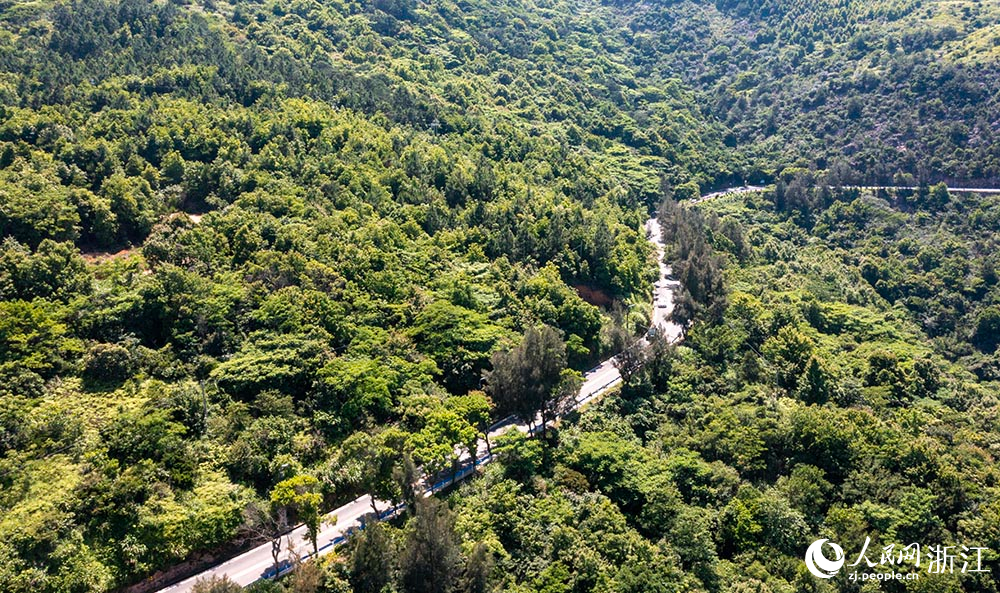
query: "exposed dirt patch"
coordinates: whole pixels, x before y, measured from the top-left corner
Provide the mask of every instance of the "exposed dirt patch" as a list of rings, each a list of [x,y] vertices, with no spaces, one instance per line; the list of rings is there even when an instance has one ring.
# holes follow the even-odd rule
[[[138,247],[122,248],[118,251],[100,250],[93,250],[81,251],[81,257],[89,264],[95,264],[116,259],[127,257],[137,251]]]
[[[615,299],[601,289],[583,284],[578,284],[573,287],[584,301],[590,304],[604,308],[609,308]]]

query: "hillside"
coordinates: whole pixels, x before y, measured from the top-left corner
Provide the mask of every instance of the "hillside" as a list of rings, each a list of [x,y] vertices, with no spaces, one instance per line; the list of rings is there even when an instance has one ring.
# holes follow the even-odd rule
[[[841,0],[741,2],[722,0],[715,2],[639,3],[627,11],[630,28],[635,32],[636,62],[644,73],[676,72],[696,91],[704,115],[724,125],[727,133],[723,140],[750,168],[745,172],[755,181],[755,169],[772,175],[790,166],[833,171],[845,182],[911,185],[946,180],[960,184],[975,181],[996,185],[1000,169],[996,138],[1000,127],[998,75],[1000,57],[1000,8],[993,2],[914,0],[864,2]]]
[[[855,540],[863,523],[885,533],[967,536],[997,550],[995,477],[998,302],[994,199],[957,198],[935,184],[1000,185],[1000,6],[988,1],[886,0],[596,2],[591,0],[269,1],[34,0],[0,5],[0,590],[31,593],[123,590],[169,571],[176,577],[363,494],[406,498],[417,468],[446,473],[492,421],[553,406],[591,365],[618,352],[648,326],[656,261],[642,225],[658,207],[676,251],[669,256],[685,289],[676,318],[692,324],[687,345],[635,361],[637,382],[542,442],[510,440],[495,468],[440,507],[360,541],[323,569],[326,590],[379,590],[366,577],[380,561],[392,590],[419,590],[384,553],[416,554],[420,525],[456,541],[451,568],[436,586],[532,591],[641,590],[735,591],[746,574],[775,591],[807,586],[793,573],[802,539],[828,528]],[[824,466],[804,460],[834,452],[794,447],[803,430],[823,430],[828,414],[851,453]],[[750,183],[770,186],[764,195],[707,204],[719,218],[675,206],[706,191]],[[928,458],[933,471],[866,457],[862,443]],[[921,185],[918,192],[875,196],[840,187],[859,183]],[[927,523],[906,526],[885,508],[918,504]],[[996,591],[986,576],[947,584],[968,591]],[[780,567],[761,561],[759,542],[775,549]],[[875,507],[855,509],[881,479]],[[872,431],[889,434],[885,441],[856,441]],[[666,541],[686,529],[687,544]]]

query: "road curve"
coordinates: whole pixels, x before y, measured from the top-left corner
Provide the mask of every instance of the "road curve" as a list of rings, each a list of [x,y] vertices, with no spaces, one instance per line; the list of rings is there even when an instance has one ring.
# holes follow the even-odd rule
[[[267,542],[171,586],[160,589],[158,593],[188,593],[199,580],[225,576],[244,587],[263,578],[273,567],[271,542]],[[679,287],[679,283],[671,277],[671,270],[664,262],[664,249],[659,222],[652,217],[645,224],[647,238],[655,245],[659,264],[659,277],[654,286],[652,318],[652,326],[673,343],[683,338],[683,328],[671,320],[674,303],[674,293]],[[374,515],[370,497],[362,496],[328,513],[318,536],[319,555],[327,554],[346,538],[349,533],[361,527],[363,522],[372,519]],[[573,407],[578,408],[595,399],[620,382],[621,378],[612,357],[586,372],[582,386]],[[303,559],[311,555],[312,548],[306,536],[304,526],[298,526],[283,539],[279,560],[287,565],[295,553]],[[528,432],[527,425],[507,419],[492,426],[488,432],[491,440],[508,430],[515,429]],[[482,444],[474,464],[467,462],[457,478],[461,479],[475,472],[475,468],[492,460]],[[394,512],[389,502],[376,501],[376,506],[383,516]],[[425,496],[450,485],[450,480],[429,486],[425,492]]]
[[[271,544],[267,542],[178,583],[159,590],[159,593],[188,593],[199,579],[227,576],[240,585],[246,586],[262,578],[266,571],[272,568]],[[674,303],[674,294],[680,285],[671,275],[671,269],[663,262],[664,250],[659,222],[652,217],[646,223],[647,238],[655,245],[659,264],[659,278],[654,285],[652,323],[671,343],[683,339],[683,328],[671,320]],[[369,497],[360,497],[327,514],[318,538],[321,555],[328,553],[352,531],[374,515]],[[611,357],[588,371],[574,407],[580,407],[595,399],[620,382],[621,378]],[[291,553],[300,554],[302,558],[308,557],[312,547],[305,536],[305,528],[301,526],[288,533],[284,544],[278,559],[288,561]],[[706,194],[687,203],[696,204],[724,196],[757,192],[764,190],[762,186],[740,186]],[[508,430],[517,429],[528,433],[528,426],[507,419],[492,426],[488,433],[491,439]],[[461,479],[475,472],[475,467],[491,461],[483,445],[474,464],[469,463],[459,474]],[[948,192],[991,194],[1000,193],[1000,188],[962,188],[948,187]],[[918,190],[915,186],[842,186],[848,189],[879,190]],[[426,490],[425,496],[451,484],[438,482]],[[390,511],[391,503],[376,501],[376,505],[383,514]]]

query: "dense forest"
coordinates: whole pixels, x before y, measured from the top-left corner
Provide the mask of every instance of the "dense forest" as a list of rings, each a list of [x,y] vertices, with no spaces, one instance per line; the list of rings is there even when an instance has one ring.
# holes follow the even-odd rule
[[[997,140],[1000,111],[1000,30],[1000,7],[990,1],[880,0],[869,2],[845,0],[775,0],[751,1],[718,0],[714,2],[639,3],[628,10],[639,72],[674,72],[697,91],[705,116],[725,125],[724,145],[731,147],[744,177],[751,181],[771,180],[789,166],[832,170],[843,183],[915,185],[944,180],[961,185],[996,184],[1000,174],[1000,151]]]
[[[418,504],[410,520],[371,527],[354,539],[345,556],[300,566],[283,586],[260,582],[254,591],[559,591],[756,591],[998,591],[993,572],[937,574],[907,566],[896,568],[920,578],[864,587],[845,577],[824,582],[809,574],[800,558],[807,544],[822,534],[857,552],[868,537],[879,543],[869,556],[875,563],[884,544],[934,541],[958,546],[970,540],[991,550],[983,565],[995,571],[1000,540],[1000,477],[996,465],[998,403],[996,304],[999,288],[994,270],[996,197],[949,195],[946,189],[887,195],[834,189],[815,179],[803,194],[814,199],[806,213],[788,208],[785,184],[753,196],[720,198],[695,208],[664,202],[660,214],[672,248],[667,258],[695,290],[686,292],[679,313],[693,321],[683,346],[655,343],[618,391],[560,423],[557,436],[547,442],[511,433],[494,445],[500,459],[442,503]],[[436,585],[421,586],[419,578],[431,564]]]
[[[357,538],[348,561],[304,568],[289,583],[289,591],[310,590],[299,584],[322,579],[326,590],[380,591],[387,583],[405,591],[676,591],[997,591],[994,574],[926,574],[888,589],[864,588],[845,579],[823,582],[809,574],[800,558],[806,545],[821,534],[860,551],[867,536],[882,542],[942,541],[956,546],[968,540],[993,549],[1000,544],[1000,503],[995,455],[998,398],[996,324],[997,279],[993,270],[996,237],[983,219],[996,213],[996,198],[929,196],[878,196],[820,186],[809,189],[830,196],[814,204],[807,224],[784,205],[780,191],[707,203],[702,212],[668,203],[660,210],[673,246],[670,260],[697,289],[684,297],[694,321],[683,346],[653,345],[638,371],[628,375],[620,391],[561,423],[556,446],[514,434],[497,445],[501,460],[450,498],[450,508],[417,507],[416,518],[404,526],[382,526]],[[441,553],[441,565],[454,588],[424,589],[406,584],[414,568],[409,559],[428,537]],[[482,545],[491,551],[493,581],[480,588]],[[932,290],[956,275],[966,290]],[[389,566],[393,570],[377,587],[368,588],[371,576]],[[872,270],[894,270],[889,276],[921,279],[893,283]],[[986,562],[996,568],[995,553]]]
[[[919,0],[766,2],[531,0],[222,1],[40,0],[0,5],[0,591],[41,593],[112,591],[261,542],[263,532],[315,517],[363,493],[415,502],[402,518],[364,530],[337,554],[297,567],[288,580],[254,586],[262,591],[868,591],[861,584],[813,579],[800,560],[806,544],[822,534],[856,550],[865,537],[1000,547],[997,455],[1000,312],[996,248],[1000,198],[950,193],[944,185],[1000,184],[1000,8],[991,2]],[[621,388],[537,440],[514,433],[493,444],[499,461],[450,494],[417,503],[408,489],[417,470],[446,473],[492,422],[533,403],[510,401],[503,370],[539,351],[555,353],[539,397],[573,387],[577,373],[620,350],[625,335],[646,330],[656,261],[642,224],[658,210],[680,292],[675,317],[690,326],[683,347],[656,343],[633,361]],[[900,591],[998,591],[990,572],[890,584]],[[764,192],[685,205],[704,191],[747,183],[768,185]],[[875,183],[920,186],[912,191],[870,193],[844,186]]]

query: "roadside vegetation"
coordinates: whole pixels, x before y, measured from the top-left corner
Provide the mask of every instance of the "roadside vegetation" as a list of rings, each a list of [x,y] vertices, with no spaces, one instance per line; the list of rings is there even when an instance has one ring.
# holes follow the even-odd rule
[[[997,13],[993,3],[902,0],[870,2],[532,2],[43,0],[0,4],[0,588],[15,593],[112,591],[181,574],[204,561],[268,539],[362,494],[407,501],[417,469],[446,475],[494,419],[557,414],[583,371],[617,350],[626,334],[644,331],[655,267],[642,224],[658,207],[674,272],[683,285],[675,316],[691,326],[684,345],[630,353],[622,390],[535,440],[512,436],[492,444],[502,461],[445,499],[424,502],[402,521],[367,530],[337,557],[300,567],[281,586],[297,591],[772,591],[853,589],[804,576],[798,556],[809,537],[831,533],[852,550],[863,535],[1000,547],[995,465],[1000,297],[997,287],[997,197],[950,196],[939,180],[999,185]],[[947,581],[919,580],[920,591],[996,591],[990,574]],[[769,185],[766,193],[684,206],[705,191],[748,183]],[[839,187],[860,182],[916,185],[919,191],[875,196]]]
[[[446,518],[434,544],[459,551],[438,569],[451,578],[438,591],[863,591],[842,576],[823,582],[808,573],[800,556],[811,541],[823,536],[841,544],[853,560],[870,536],[873,562],[887,544],[1000,545],[1000,503],[995,459],[998,380],[983,373],[996,357],[996,344],[982,342],[982,323],[989,323],[998,285],[990,273],[994,236],[976,231],[981,216],[994,209],[995,198],[937,193],[944,203],[900,208],[904,203],[930,203],[928,196],[840,191],[817,183],[804,191],[817,199],[805,212],[782,207],[781,187],[754,195],[724,197],[693,207],[663,204],[664,227],[674,237],[668,258],[676,270],[688,259],[715,261],[722,268],[722,291],[710,296],[689,295],[694,320],[681,347],[655,343],[617,391],[559,424],[550,446],[514,433],[494,445],[500,459],[432,511]],[[407,555],[424,524],[411,520],[380,526],[355,538],[342,556],[301,568],[302,574],[323,574],[326,590],[376,591],[362,586],[373,573],[390,575],[380,585],[398,591],[422,591],[405,581]],[[967,248],[955,261],[939,256],[923,268],[927,285],[950,273],[963,279],[954,285],[979,287],[956,296],[945,289],[919,302],[904,293],[890,292],[868,269],[911,267],[926,250],[958,249]],[[899,581],[899,591],[994,591],[997,586],[993,573],[928,574],[926,560],[916,581]],[[930,322],[927,313],[957,300],[965,311],[947,331]],[[493,564],[485,589],[469,585],[481,571],[477,554],[484,545]],[[714,266],[700,266],[690,285],[713,285]],[[367,554],[375,546],[385,546],[382,558],[373,563]],[[284,584],[286,591],[302,591],[293,576]],[[984,554],[987,567],[995,567],[995,552]],[[280,590],[277,584],[260,584],[259,591]],[[887,245],[902,247],[908,258]]]

